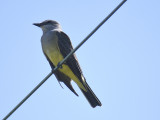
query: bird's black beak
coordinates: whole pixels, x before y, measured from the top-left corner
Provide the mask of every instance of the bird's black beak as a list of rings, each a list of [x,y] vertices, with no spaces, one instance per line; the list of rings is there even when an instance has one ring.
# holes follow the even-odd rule
[[[40,27],[42,25],[39,23],[33,23],[33,25]]]

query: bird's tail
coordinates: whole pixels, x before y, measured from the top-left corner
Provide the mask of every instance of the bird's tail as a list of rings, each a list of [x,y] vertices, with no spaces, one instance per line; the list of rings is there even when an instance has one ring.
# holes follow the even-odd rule
[[[93,108],[97,106],[101,106],[102,105],[100,101],[96,96],[87,83],[86,81],[86,86],[85,86],[87,90],[87,92],[80,88],[82,92],[90,104]]]

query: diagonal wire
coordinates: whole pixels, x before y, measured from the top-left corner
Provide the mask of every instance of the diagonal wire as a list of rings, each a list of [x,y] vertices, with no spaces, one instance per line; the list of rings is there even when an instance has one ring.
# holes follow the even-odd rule
[[[28,95],[18,104],[2,119],[5,120],[17,110],[30,96],[44,83],[61,65],[62,67],[62,65],[74,52],[78,49],[92,36],[105,22],[119,9],[127,0],[123,0],[108,16],[91,32],[83,41],[68,54],[55,68],[41,81]]]

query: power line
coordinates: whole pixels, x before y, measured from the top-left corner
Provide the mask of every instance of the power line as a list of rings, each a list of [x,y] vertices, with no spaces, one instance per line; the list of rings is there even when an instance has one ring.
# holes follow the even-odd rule
[[[30,96],[44,83],[61,65],[62,67],[62,65],[74,52],[78,49],[92,36],[105,22],[119,9],[127,0],[123,0],[108,16],[91,32],[83,41],[68,54],[55,68],[41,81],[28,95],[18,104],[2,119],[5,120],[17,110]]]

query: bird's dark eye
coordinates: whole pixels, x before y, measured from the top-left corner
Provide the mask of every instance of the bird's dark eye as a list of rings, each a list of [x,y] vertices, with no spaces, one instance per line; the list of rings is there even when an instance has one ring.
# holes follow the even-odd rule
[[[46,20],[45,24],[49,24],[51,22],[47,21]]]

